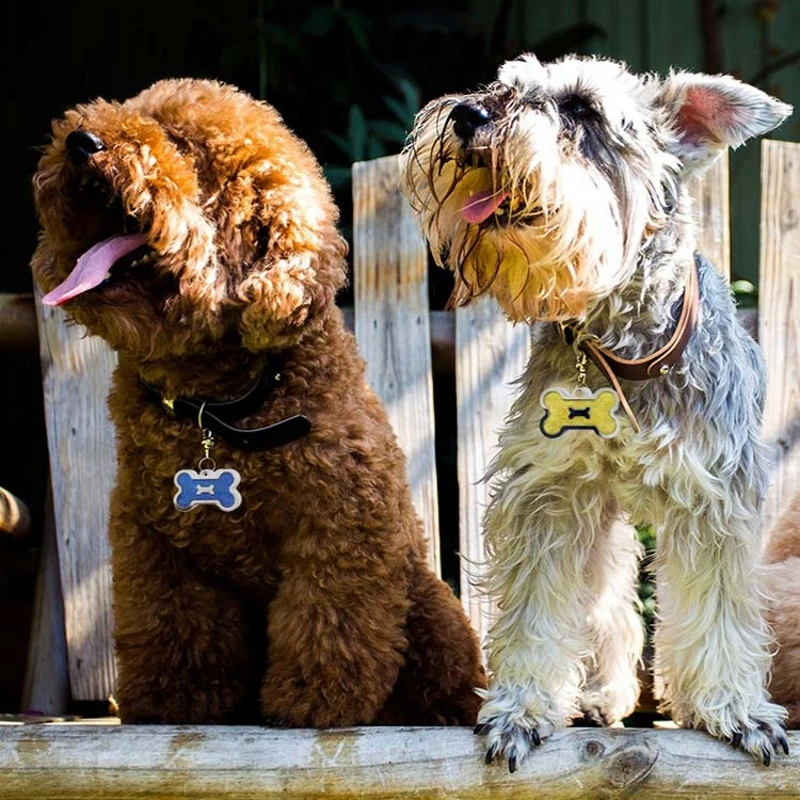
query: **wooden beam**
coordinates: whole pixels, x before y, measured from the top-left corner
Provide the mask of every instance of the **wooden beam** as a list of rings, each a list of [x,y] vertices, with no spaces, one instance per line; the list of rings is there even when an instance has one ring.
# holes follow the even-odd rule
[[[764,435],[771,450],[772,466],[770,485],[765,504],[764,523],[768,529],[779,516],[800,484],[800,225],[800,144],[796,143],[763,140],[762,147],[759,312],[759,340],[765,356],[769,381],[764,412]]]
[[[353,164],[353,265],[355,298],[354,325],[359,348],[366,361],[368,383],[382,400],[400,444],[406,455],[408,477],[415,506],[423,521],[428,542],[428,560],[435,573],[441,575],[435,446],[430,322],[429,317],[427,247],[418,229],[410,207],[399,190],[400,162],[397,155]]]
[[[114,691],[115,665],[112,641],[113,617],[111,590],[110,550],[108,540],[108,501],[116,470],[116,454],[113,430],[108,414],[106,401],[116,356],[101,339],[88,336],[81,326],[68,323],[62,309],[42,306],[36,298],[46,423],[61,581],[63,593],[72,698],[76,700],[105,700]]]
[[[504,800],[539,797],[555,800],[590,798],[651,800],[669,798],[800,798],[800,733],[789,734],[794,755],[778,758],[770,768],[699,731],[642,729],[573,729],[553,735],[512,775],[504,764],[484,765],[484,741],[464,728],[363,728],[327,731],[270,729],[253,727],[0,725],[0,800],[94,800],[124,798],[266,800],[273,798],[374,798],[379,800],[445,798]]]
[[[24,537],[30,531],[31,521],[30,513],[25,503],[3,487],[0,487],[0,533],[7,534],[17,537]]]
[[[706,172],[691,182],[690,189],[693,197],[698,241],[698,249],[726,278],[730,279],[730,213],[729,190],[729,156],[725,151]]]
[[[37,352],[38,338],[34,305],[34,298],[32,294],[16,294],[0,293],[0,352],[23,353],[33,353]]]
[[[455,312],[455,342],[458,446],[457,447],[460,547],[462,557],[461,600],[482,644],[486,644],[486,638],[496,614],[492,601],[475,584],[484,560],[482,517],[489,499],[489,487],[483,479],[489,464],[497,453],[498,437],[518,389],[513,383],[521,374],[528,359],[530,328],[526,325],[512,325],[491,296],[484,296],[474,303]]]

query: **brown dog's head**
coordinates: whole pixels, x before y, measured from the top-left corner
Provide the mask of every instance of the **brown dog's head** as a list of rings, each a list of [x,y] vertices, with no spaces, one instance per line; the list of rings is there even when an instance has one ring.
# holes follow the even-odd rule
[[[285,347],[334,304],[336,291],[344,285],[346,244],[336,229],[338,214],[319,167],[306,145],[289,131],[274,108],[224,84],[208,80],[176,79],[160,81],[125,103],[98,101],[74,108],[53,124],[53,135],[34,176],[34,197],[43,233],[32,263],[35,280],[46,294],[44,304],[63,305],[70,316],[114,347],[142,358],[162,358],[240,347],[255,351]]]

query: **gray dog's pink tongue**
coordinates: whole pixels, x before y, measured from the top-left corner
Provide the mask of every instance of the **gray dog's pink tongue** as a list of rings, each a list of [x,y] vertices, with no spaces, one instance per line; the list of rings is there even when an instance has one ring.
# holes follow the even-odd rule
[[[482,222],[495,212],[500,205],[510,196],[509,192],[503,191],[498,192],[484,191],[480,191],[470,196],[465,202],[461,210],[462,216],[468,223],[478,224]]]
[[[146,244],[146,238],[138,233],[111,237],[93,246],[80,257],[72,271],[62,283],[42,298],[42,304],[49,306],[59,306],[78,295],[99,285],[107,276],[112,266],[117,260]]]

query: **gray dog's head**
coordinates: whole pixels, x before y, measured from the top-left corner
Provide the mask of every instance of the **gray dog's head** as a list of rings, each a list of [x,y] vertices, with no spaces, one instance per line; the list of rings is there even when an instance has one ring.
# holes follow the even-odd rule
[[[654,75],[637,76],[617,61],[572,56],[545,65],[529,53],[502,65],[496,81],[479,91],[435,99],[419,112],[404,153],[403,190],[416,211],[437,262],[457,274],[452,304],[463,305],[484,291],[489,290],[514,321],[583,319],[592,306],[631,280],[643,247],[685,207],[685,179],[707,167],[728,145],[734,147],[777,126],[792,111],[791,107],[732,77],[675,72],[664,79]]]

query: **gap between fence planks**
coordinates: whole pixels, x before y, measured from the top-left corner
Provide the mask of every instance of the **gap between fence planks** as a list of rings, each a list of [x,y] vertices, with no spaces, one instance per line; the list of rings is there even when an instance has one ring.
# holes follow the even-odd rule
[[[329,731],[261,729],[252,727],[101,726],[48,724],[0,726],[0,800],[108,800],[125,797],[177,800],[181,798],[246,800],[336,798],[386,800],[455,797],[465,800],[544,797],[553,800],[592,798],[652,800],[670,798],[800,798],[800,733],[789,733],[792,756],[780,756],[769,769],[702,732],[684,730],[574,729],[554,734],[512,775],[504,764],[484,765],[484,741],[465,728],[361,728]]]
[[[52,491],[48,490],[45,506],[42,540],[34,601],[31,618],[33,622],[29,639],[21,707],[21,712],[55,716],[66,714],[70,696],[67,645],[65,632],[63,602],[52,499]]]
[[[353,263],[355,336],[366,363],[368,382],[383,402],[399,442],[406,456],[408,478],[415,507],[422,518],[428,543],[429,564],[441,576],[429,305],[427,249],[408,205],[399,192],[400,163],[397,156],[353,164],[352,173],[353,209]]]
[[[765,505],[765,524],[768,529],[789,503],[790,498],[800,487],[800,190],[800,144],[766,140],[762,142],[760,260],[759,283],[759,339],[765,355],[769,380],[764,413],[764,433],[772,459],[771,481]]]

